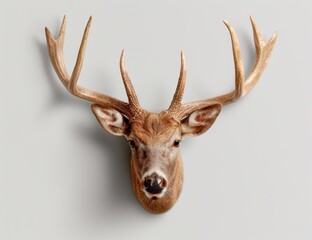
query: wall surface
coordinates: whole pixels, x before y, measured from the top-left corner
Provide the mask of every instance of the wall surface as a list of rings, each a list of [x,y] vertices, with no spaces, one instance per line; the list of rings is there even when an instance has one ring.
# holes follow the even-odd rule
[[[1,40],[0,49],[0,228],[0,240],[43,240],[157,239],[272,240],[312,239],[312,97],[312,27],[311,2],[281,0],[239,1],[187,1],[181,0],[163,1],[130,0],[76,1],[2,0],[0,11]],[[141,208],[131,189],[129,169],[129,148],[125,139],[111,136],[99,126],[90,109],[90,104],[67,93],[54,72],[48,58],[44,32],[46,25],[56,37],[64,14],[68,15],[64,54],[68,72],[72,70],[84,28],[89,16],[94,15],[83,68],[79,81],[80,85],[126,100],[118,65],[121,49],[125,49],[128,70],[143,107],[151,111],[157,112],[167,107],[172,97],[178,77],[180,64],[179,54],[181,49],[185,50],[188,72],[184,102],[215,96],[231,90],[234,85],[234,69],[229,34],[221,20],[227,19],[237,31],[247,74],[251,69],[255,55],[249,15],[254,16],[266,41],[277,29],[279,36],[269,64],[256,87],[246,98],[223,109],[218,119],[209,132],[197,138],[188,138],[183,141],[181,149],[184,162],[185,182],[181,196],[172,210],[162,215],[152,215]]]

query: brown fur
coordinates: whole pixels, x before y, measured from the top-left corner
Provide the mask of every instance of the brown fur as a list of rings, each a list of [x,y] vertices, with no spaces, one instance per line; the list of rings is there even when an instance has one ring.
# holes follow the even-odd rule
[[[144,208],[149,211],[156,214],[163,213],[167,211],[174,205],[178,198],[181,192],[183,183],[183,166],[180,154],[178,154],[176,161],[177,163],[173,171],[172,181],[169,181],[168,189],[162,198],[152,199],[147,197],[142,190],[142,185],[136,169],[135,163],[135,159],[131,156],[131,176],[132,186],[136,196],[139,201]]]
[[[164,112],[157,114],[145,112],[141,117],[131,123],[131,131],[136,134],[134,135],[138,138],[144,143],[146,144],[152,142],[156,137],[158,141],[162,141],[167,140],[168,136],[172,132],[178,127],[179,127],[180,123]],[[169,130],[170,132],[167,131]]]
[[[167,190],[162,198],[153,199],[146,196],[142,189],[142,182],[141,180],[142,176],[149,166],[148,165],[144,167],[139,160],[140,156],[137,155],[137,151],[132,151],[131,162],[131,172],[132,186],[137,198],[145,209],[153,213],[162,213],[167,211],[173,206],[180,194],[183,182],[183,166],[179,151],[177,154],[176,158],[169,162],[163,160],[164,170],[168,179],[168,183]],[[156,144],[167,143],[172,135],[180,128],[180,123],[175,120],[164,112],[157,114],[147,113],[139,119],[131,123],[131,132],[135,138],[137,138],[143,143],[147,145],[152,145]]]

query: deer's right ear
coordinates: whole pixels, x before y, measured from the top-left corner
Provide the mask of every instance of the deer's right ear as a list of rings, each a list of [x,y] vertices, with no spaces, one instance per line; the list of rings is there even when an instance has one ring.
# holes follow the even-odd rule
[[[106,108],[96,104],[93,104],[91,107],[94,114],[100,124],[105,130],[114,135],[119,136],[125,136],[129,125],[129,122],[127,118],[118,111],[112,108]]]

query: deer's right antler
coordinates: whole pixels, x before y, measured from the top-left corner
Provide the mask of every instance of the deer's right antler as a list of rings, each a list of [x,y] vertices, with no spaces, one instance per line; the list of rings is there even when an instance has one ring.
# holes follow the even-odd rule
[[[45,28],[46,36],[50,59],[56,73],[63,84],[68,91],[72,94],[76,96],[89,101],[100,105],[106,107],[113,107],[117,110],[123,113],[130,118],[134,118],[137,116],[143,111],[140,105],[134,89],[132,85],[129,77],[125,68],[124,57],[124,51],[122,51],[120,62],[120,68],[123,81],[126,91],[129,103],[127,103],[107,95],[100,93],[78,86],[77,87],[77,82],[80,74],[83,62],[88,35],[92,19],[92,17],[90,17],[87,24],[85,29],[80,47],[77,58],[76,63],[71,76],[69,76],[66,70],[64,63],[63,53],[64,39],[66,23],[66,17],[64,16],[60,31],[57,40],[53,38],[48,28]]]

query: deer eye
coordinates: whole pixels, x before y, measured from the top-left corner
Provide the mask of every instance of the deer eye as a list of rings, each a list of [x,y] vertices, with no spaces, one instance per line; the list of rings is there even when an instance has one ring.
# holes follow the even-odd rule
[[[135,148],[135,145],[134,140],[130,139],[129,138],[128,142],[131,148]]]
[[[179,147],[181,140],[175,140],[173,144],[174,147]]]

